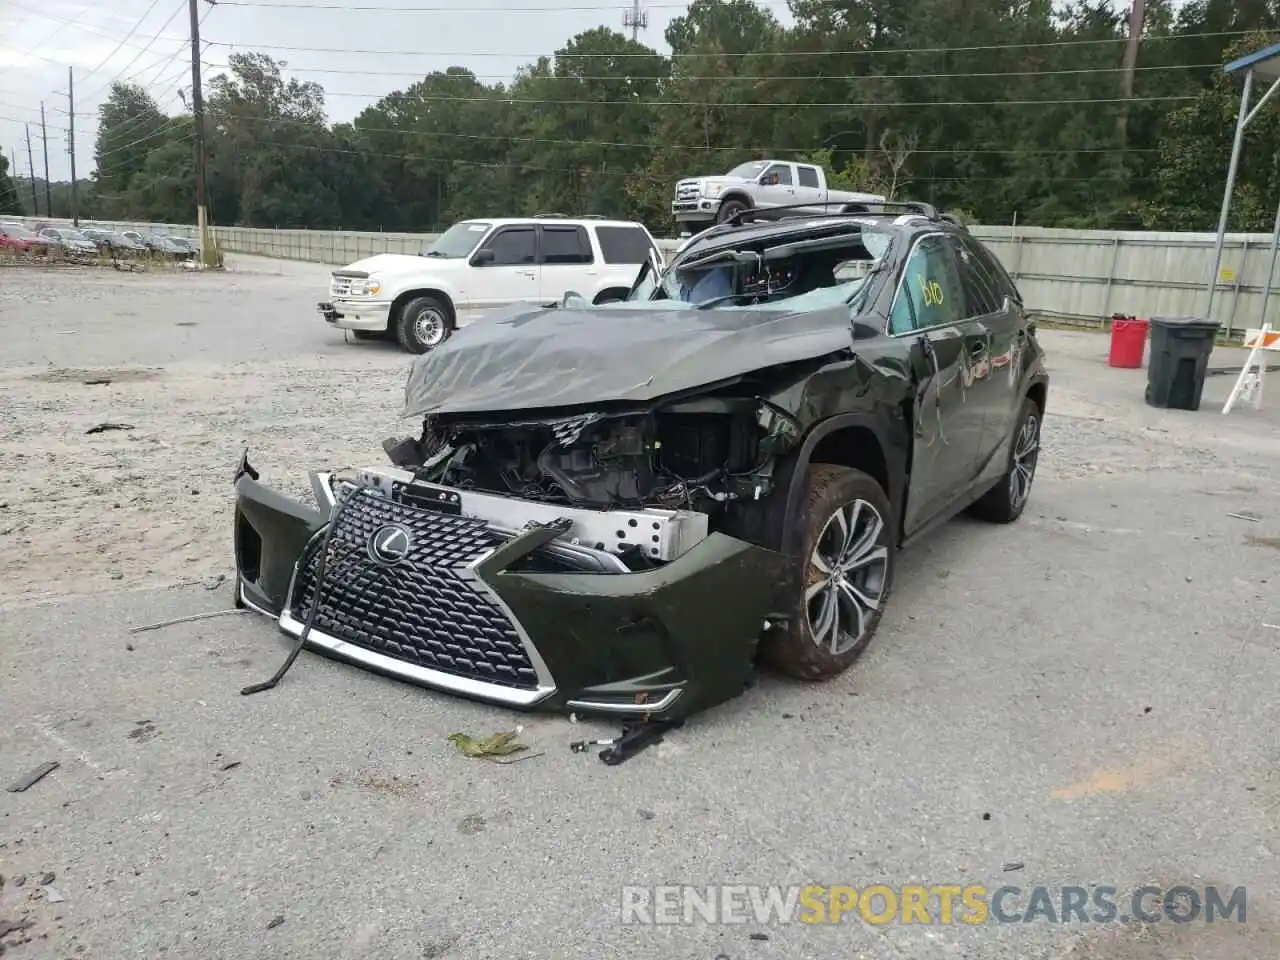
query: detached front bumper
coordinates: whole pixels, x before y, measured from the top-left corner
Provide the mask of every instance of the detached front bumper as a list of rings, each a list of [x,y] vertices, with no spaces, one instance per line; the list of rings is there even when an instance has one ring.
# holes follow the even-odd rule
[[[338,328],[362,331],[387,331],[391,304],[386,302],[343,300],[319,302],[316,309],[323,317],[326,322]]]
[[[753,681],[756,648],[784,562],[783,555],[719,534],[711,534],[663,566],[634,573],[602,562],[598,552],[566,542],[552,524],[511,532],[448,508],[429,509],[389,492],[363,488],[347,495],[332,536],[308,648],[408,682],[512,708],[672,719],[685,717],[741,694]],[[315,600],[317,560],[329,519],[326,478],[312,475],[324,513],[289,499],[260,484],[246,461],[236,476],[235,540],[238,602],[275,619],[283,633],[299,637]],[[390,566],[373,542],[389,528],[407,533],[404,556]]]

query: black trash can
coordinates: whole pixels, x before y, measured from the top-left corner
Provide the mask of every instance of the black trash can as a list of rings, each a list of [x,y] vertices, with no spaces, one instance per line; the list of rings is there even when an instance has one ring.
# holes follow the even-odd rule
[[[1147,403],[1155,407],[1198,411],[1209,359],[1219,327],[1219,323],[1188,317],[1156,317],[1151,319],[1151,338],[1147,385],[1145,397]]]

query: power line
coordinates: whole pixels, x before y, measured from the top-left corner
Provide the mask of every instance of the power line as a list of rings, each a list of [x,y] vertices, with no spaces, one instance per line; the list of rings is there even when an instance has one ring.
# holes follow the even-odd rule
[[[680,75],[678,79],[684,81],[747,82],[836,81],[889,81],[894,80],[1019,78],[1120,73],[1125,67],[1099,67],[1052,70],[945,73],[873,74],[757,75]],[[569,75],[539,74],[526,77],[531,81],[597,82],[652,81],[669,81],[670,76]],[[292,74],[308,73],[363,76],[417,77],[420,81],[427,78],[419,71],[376,71],[304,66],[289,66]],[[1220,69],[1221,63],[1203,64],[1149,65],[1134,68],[1139,71],[1199,70]],[[471,78],[479,81],[492,80],[509,80],[509,74],[471,74]],[[231,70],[230,64],[206,64],[211,70]],[[436,72],[438,76],[449,79],[446,75]]]
[[[17,3],[12,0],[7,0],[9,5],[29,12],[29,16],[33,16],[53,21],[64,26],[70,26],[80,31],[112,40],[116,40],[118,34],[105,32],[80,21],[61,17]],[[43,46],[54,36],[61,32],[61,28],[36,45]],[[163,38],[178,41],[185,42],[185,38]],[[137,44],[126,43],[125,46],[134,47]]]
[[[124,135],[131,135],[157,119],[154,115],[145,113],[127,116],[119,124],[108,127],[109,135],[112,139],[118,139]],[[155,102],[156,109],[161,115],[160,119],[162,123],[174,118],[167,117],[161,108],[161,104],[176,98],[171,94],[162,101]],[[165,79],[166,83],[174,81],[185,75],[189,67],[183,64],[176,73]],[[101,123],[98,130],[101,134]]]
[[[1180,95],[1122,98],[1045,99],[972,101],[864,101],[807,102],[801,103],[772,101],[740,102],[701,101],[666,99],[628,99],[624,100],[562,99],[512,97],[496,91],[487,96],[453,96],[399,93],[402,101],[429,103],[440,102],[468,102],[500,104],[586,106],[703,107],[732,108],[778,108],[792,110],[815,108],[827,109],[848,108],[888,108],[944,107],[949,108],[972,107],[1086,105],[1100,104],[1186,101],[1198,99],[1191,95]],[[324,90],[324,96],[370,98],[367,92]]]
[[[288,52],[308,52],[353,55],[437,57],[475,57],[530,58],[536,60],[548,56],[566,60],[581,59],[681,59],[707,57],[702,53],[676,53],[665,55],[655,53],[533,53],[486,51],[397,50],[291,46],[255,42],[249,43],[209,41],[212,46]],[[762,51],[772,58],[793,57],[822,57],[839,55],[880,56],[899,56],[911,54],[979,52],[1071,47],[1106,44],[1124,44],[1125,37],[1097,39],[1086,39],[981,45],[960,47],[934,47],[875,49],[853,49],[786,51]],[[1252,35],[1257,30],[1237,30],[1144,36],[1144,46],[1157,42],[1190,39]],[[762,50],[744,53],[717,52],[714,56],[719,58],[761,56]],[[218,5],[229,5],[224,0]]]
[[[164,23],[151,38],[117,74],[112,80],[92,93],[87,95],[87,99],[92,100],[108,89],[134,65],[159,39],[161,34],[178,15],[186,9],[186,0],[180,0],[179,5]],[[177,56],[176,52],[170,56],[170,60]]]
[[[258,0],[219,0],[220,6],[266,9],[302,9],[306,10],[381,13],[410,13],[468,12],[477,14],[496,13],[528,13],[551,14],[578,12],[601,13],[600,5],[511,6],[484,6],[453,4],[439,5],[390,6],[386,5],[357,5],[298,2],[262,2]],[[689,2],[658,2],[645,4],[648,8],[688,10]],[[786,0],[753,0],[757,6],[786,6]]]
[[[142,25],[142,24],[159,3],[159,0],[153,0],[147,9],[126,35],[117,45],[107,57],[94,68],[88,72],[85,76],[91,76],[103,68],[119,51]]]
[[[351,127],[356,134],[387,134],[403,136],[567,146],[608,147],[657,150],[666,149],[698,152],[767,153],[773,155],[804,155],[812,152],[814,147],[745,146],[741,145],[713,146],[659,142],[616,141],[587,139],[526,137],[502,134],[468,134],[408,128],[371,127],[356,123]],[[1159,153],[1159,148],[1132,148],[1119,152],[1113,146],[1034,149],[977,147],[929,148],[912,149],[912,154],[931,155],[981,154],[986,155],[1038,155],[1049,156],[1078,154]],[[269,125],[312,126],[312,121],[268,117],[224,112],[220,115],[232,120]]]
[[[103,153],[98,157],[99,162],[106,157],[162,136],[172,131],[191,118],[183,116],[168,118],[148,133],[128,143],[113,148]]]
[[[31,46],[37,48],[42,48],[46,46],[68,26],[79,26],[77,21],[63,18],[48,16],[39,11],[13,4],[14,6],[27,11],[29,17],[34,14],[45,19],[53,20],[57,25],[53,31]],[[60,61],[54,61],[26,51],[15,51],[25,56],[29,56],[39,59],[44,59],[60,63]],[[83,13],[86,8],[81,8]]]
[[[586,165],[563,167],[549,167],[533,165],[519,161],[482,161],[466,160],[453,157],[437,157],[415,154],[382,153],[357,149],[268,141],[256,141],[259,145],[289,149],[399,160],[422,161],[449,165],[493,169],[510,169],[525,172],[580,173],[586,171],[598,173],[604,171]],[[993,177],[952,177],[942,178],[908,177],[906,183],[940,183],[1003,182],[1008,177],[997,176]],[[1074,182],[1087,183],[1126,179],[1128,174],[1109,172],[1105,172],[1083,177],[1046,177],[1040,182]],[[640,178],[656,184],[668,182],[666,178],[640,174]],[[635,172],[627,171],[627,176],[636,176]]]

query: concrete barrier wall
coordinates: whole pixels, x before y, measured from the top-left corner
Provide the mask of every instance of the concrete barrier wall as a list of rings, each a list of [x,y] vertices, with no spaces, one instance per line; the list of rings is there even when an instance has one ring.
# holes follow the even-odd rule
[[[973,226],[970,231],[988,245],[1012,274],[1029,306],[1054,317],[1098,322],[1116,313],[1139,316],[1202,316],[1214,243],[1213,234],[1095,231]],[[435,238],[434,234],[215,227],[216,240],[223,251],[316,262],[339,266],[380,253],[417,254]],[[1271,236],[1234,234],[1227,237],[1212,318],[1231,330],[1261,325],[1264,295],[1270,263]],[[81,221],[82,226],[136,230],[195,237],[194,225]],[[668,258],[680,241],[660,239],[659,246]],[[1275,322],[1280,308],[1271,303],[1269,313]]]

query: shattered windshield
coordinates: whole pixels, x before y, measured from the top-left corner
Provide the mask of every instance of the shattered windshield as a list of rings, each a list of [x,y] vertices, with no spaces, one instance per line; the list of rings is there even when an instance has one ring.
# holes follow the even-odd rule
[[[468,257],[490,229],[491,224],[485,222],[465,221],[453,225],[424,250],[422,255],[427,257],[456,259]]]
[[[717,250],[694,257],[664,272],[658,284],[640,284],[625,303],[633,307],[642,302],[649,309],[732,309],[804,311],[817,310],[850,302],[861,293],[889,247],[891,235],[881,230],[864,227],[831,234],[771,241]]]

